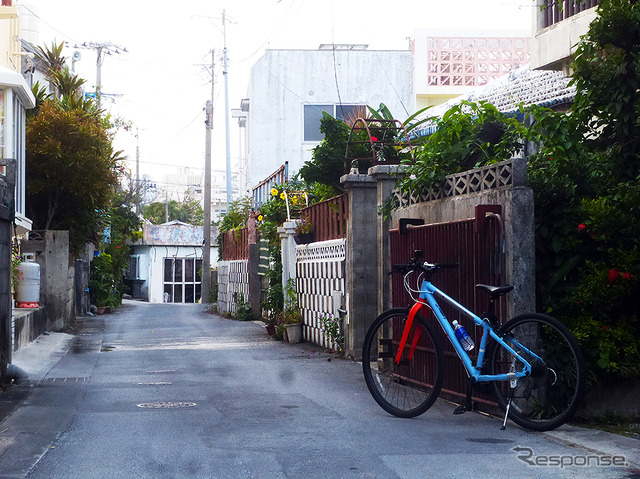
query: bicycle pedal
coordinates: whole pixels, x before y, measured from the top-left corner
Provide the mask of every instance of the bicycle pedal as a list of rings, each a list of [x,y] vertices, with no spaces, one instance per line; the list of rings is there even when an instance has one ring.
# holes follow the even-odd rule
[[[458,408],[457,406],[453,412],[454,415],[459,415],[464,414],[468,410],[466,406],[464,405],[459,405]]]

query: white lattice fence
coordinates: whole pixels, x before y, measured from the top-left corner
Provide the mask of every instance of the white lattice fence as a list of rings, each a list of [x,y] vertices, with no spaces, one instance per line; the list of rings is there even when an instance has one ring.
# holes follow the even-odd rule
[[[220,314],[226,314],[228,313],[235,314],[237,310],[236,304],[240,299],[240,295],[245,302],[249,301],[249,285],[248,260],[235,260],[231,261],[222,261],[218,262],[218,310]]]
[[[336,311],[341,305],[335,303],[335,298],[345,294],[345,261],[346,241],[342,239],[314,243],[296,247],[296,287],[299,303],[303,316],[303,338],[324,347],[335,348],[336,344],[330,344],[322,330],[320,319],[322,315],[328,314],[337,315]]]

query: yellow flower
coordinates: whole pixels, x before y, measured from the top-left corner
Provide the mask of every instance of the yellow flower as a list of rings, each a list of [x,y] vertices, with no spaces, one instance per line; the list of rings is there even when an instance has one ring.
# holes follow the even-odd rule
[[[276,188],[272,188],[271,191],[272,196],[277,197],[279,192],[278,191]]]
[[[263,221],[264,217],[263,219],[263,215],[259,215],[258,217],[258,221],[260,222]]]
[[[285,192],[283,192],[280,194],[280,198],[283,200],[285,200],[286,196]]]
[[[292,199],[291,200],[293,205],[296,205],[298,202],[298,198],[296,197],[292,197]]]

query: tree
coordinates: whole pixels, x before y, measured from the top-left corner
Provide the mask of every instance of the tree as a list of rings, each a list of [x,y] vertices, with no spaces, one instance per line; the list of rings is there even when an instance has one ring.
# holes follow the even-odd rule
[[[638,42],[640,38],[640,4],[630,0],[605,0],[600,2],[597,16],[579,46],[572,66],[577,93],[569,114],[539,110],[534,112],[538,132],[542,145],[540,153],[529,161],[529,177],[535,195],[536,213],[537,285],[539,305],[565,321],[577,336],[590,362],[591,370],[597,380],[640,377],[640,346],[636,339],[640,334],[640,308],[637,298],[640,293],[640,145],[640,58],[638,54]]]
[[[343,189],[339,178],[346,173],[345,164],[345,156],[346,148],[349,136],[350,126],[340,120],[335,118],[324,111],[321,121],[320,130],[325,136],[320,145],[314,148],[313,153],[313,160],[310,162],[306,162],[299,172],[301,177],[308,183],[322,183],[330,185],[336,193],[341,193]]]
[[[70,231],[70,252],[75,255],[81,252],[88,241],[96,241],[98,232],[102,225],[102,217],[108,206],[118,181],[120,152],[113,152],[111,139],[99,114],[91,109],[67,109],[53,99],[47,99],[40,107],[37,115],[28,119],[26,130],[26,202],[28,215],[34,222],[34,229],[62,229]]]
[[[192,198],[186,197],[182,203],[175,200],[171,200],[167,202],[155,202],[142,206],[141,215],[153,224],[162,224],[168,221],[179,221],[190,224],[197,225],[203,225],[204,221],[204,210],[198,201]]]

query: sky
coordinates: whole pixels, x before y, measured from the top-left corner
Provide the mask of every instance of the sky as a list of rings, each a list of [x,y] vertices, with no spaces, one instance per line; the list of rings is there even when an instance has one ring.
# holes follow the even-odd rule
[[[83,43],[109,43],[127,50],[106,56],[102,68],[103,107],[113,115],[135,126],[131,131],[119,130],[114,141],[116,148],[125,152],[130,170],[135,171],[136,143],[139,148],[140,174],[152,176],[160,184],[162,175],[173,171],[177,165],[204,169],[205,145],[205,103],[212,95],[211,74],[212,51],[215,51],[214,76],[214,109],[212,169],[224,170],[226,162],[224,88],[222,53],[224,46],[222,11],[226,14],[226,41],[228,57],[229,108],[239,109],[241,99],[246,98],[250,69],[267,49],[317,49],[321,43],[367,43],[370,49],[408,49],[408,38],[418,29],[451,29],[480,31],[509,30],[530,34],[534,0],[258,0],[184,0],[180,2],[162,2],[147,0],[13,0],[36,14],[39,28],[38,44],[50,46],[52,41],[67,41],[69,46],[64,53],[69,59],[77,49],[81,56],[75,67],[77,74],[86,80],[86,90],[94,90],[96,81],[96,55],[94,50],[74,47]],[[240,152],[237,119],[230,118],[230,141],[232,170],[237,163]]]

